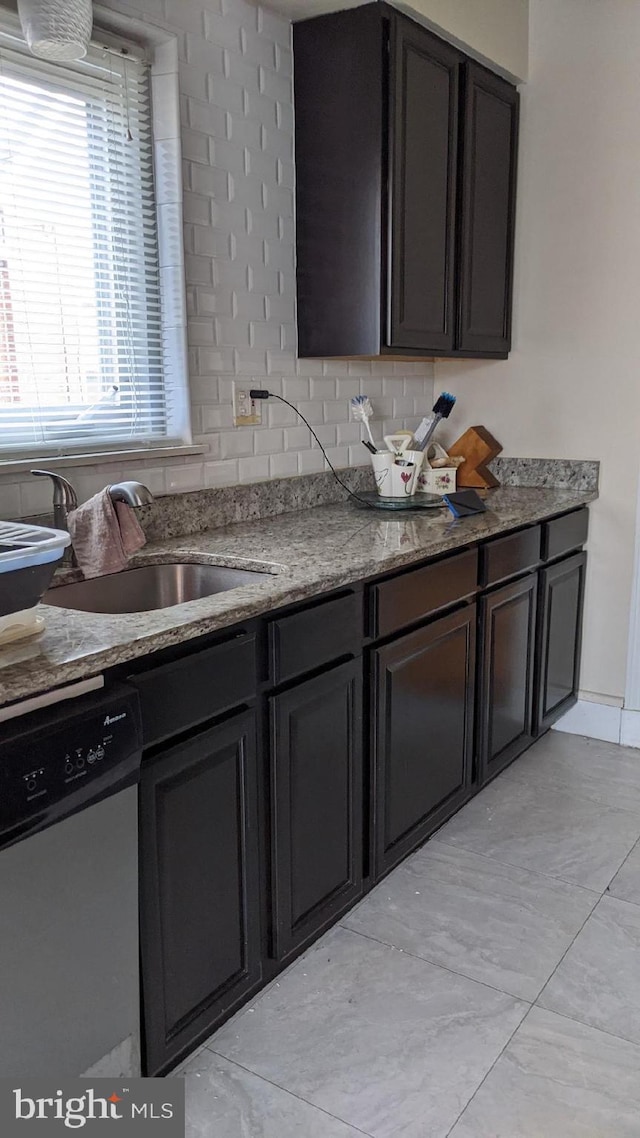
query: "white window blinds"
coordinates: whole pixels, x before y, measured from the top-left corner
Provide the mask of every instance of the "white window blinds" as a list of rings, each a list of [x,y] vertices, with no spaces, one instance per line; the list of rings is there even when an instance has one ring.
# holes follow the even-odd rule
[[[148,69],[142,60],[96,48],[80,64],[49,64],[29,56],[16,39],[0,33],[0,459],[45,449],[65,453],[91,448],[126,446],[128,440],[158,441],[167,437],[167,402],[163,377],[162,332]]]

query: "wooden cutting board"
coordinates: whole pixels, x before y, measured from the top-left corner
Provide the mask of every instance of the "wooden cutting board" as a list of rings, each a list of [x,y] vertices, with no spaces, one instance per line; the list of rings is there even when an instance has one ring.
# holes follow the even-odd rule
[[[457,476],[457,488],[492,488],[500,485],[498,480],[486,466],[504,449],[483,426],[472,426],[449,448],[448,452],[451,457],[464,456],[465,462],[458,467]]]

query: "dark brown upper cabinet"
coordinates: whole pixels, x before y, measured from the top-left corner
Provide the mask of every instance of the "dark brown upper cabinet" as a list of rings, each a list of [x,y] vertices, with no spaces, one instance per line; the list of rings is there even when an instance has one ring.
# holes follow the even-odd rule
[[[516,88],[471,61],[455,48],[382,2],[303,21],[294,25],[298,330],[298,348],[300,357],[363,357],[484,356],[504,358],[509,351],[510,335],[518,101]]]
[[[476,356],[494,353],[507,354],[510,347],[512,278],[518,126],[518,93],[510,84],[473,63],[467,63],[464,72],[463,136],[461,181],[459,311],[457,347]]]
[[[449,353],[454,347],[455,306],[454,275],[456,190],[458,141],[459,53],[409,20],[394,19],[391,24],[390,148],[389,181],[390,220],[389,229],[389,323],[387,345],[393,349],[414,348]]]

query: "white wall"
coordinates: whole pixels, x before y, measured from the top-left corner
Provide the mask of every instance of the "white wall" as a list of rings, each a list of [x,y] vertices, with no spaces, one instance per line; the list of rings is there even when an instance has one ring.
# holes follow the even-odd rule
[[[394,5],[421,19],[447,38],[452,39],[475,55],[495,65],[501,70],[518,79],[525,80],[527,76],[528,58],[528,0],[390,0]],[[315,15],[359,6],[370,0],[272,0],[272,6],[294,19],[305,19]]]
[[[624,693],[639,456],[640,404],[640,342],[637,334],[640,299],[640,90],[638,59],[640,5],[624,0],[609,0],[604,4],[573,0],[530,0],[530,84],[522,90],[522,121],[517,228],[514,349],[507,363],[438,363],[436,385],[457,392],[459,403],[449,437],[474,423],[484,423],[504,445],[504,455],[601,459],[601,498],[592,508],[581,689],[619,699]]]
[[[187,459],[104,464],[65,470],[83,499],[109,482],[128,476],[146,482],[154,492],[177,491],[322,470],[322,455],[292,411],[274,403],[265,408],[265,424],[256,430],[232,427],[231,385],[234,379],[270,388],[298,404],[316,428],[335,466],[362,464],[367,456],[359,441],[361,428],[349,420],[349,399],[361,390],[371,396],[379,420],[377,434],[411,424],[431,406],[433,364],[296,361],[294,312],[293,141],[291,27],[288,20],[245,0],[110,0],[108,7],[176,34],[179,45],[182,143],[184,163],[184,223],[191,402],[194,440],[206,447],[205,455]],[[0,518],[43,512],[50,506],[51,490],[48,482],[23,475],[0,475]]]
[[[424,18],[430,27],[456,42],[484,61],[493,64],[513,78],[523,81],[528,77],[528,16],[529,0],[394,0],[397,6]]]

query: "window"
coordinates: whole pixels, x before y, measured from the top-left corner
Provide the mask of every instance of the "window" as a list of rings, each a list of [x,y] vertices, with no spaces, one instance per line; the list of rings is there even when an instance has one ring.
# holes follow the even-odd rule
[[[140,57],[95,47],[80,64],[52,64],[32,58],[16,36],[0,32],[0,459],[26,454],[74,452],[172,441],[171,392],[164,351],[157,233],[148,66]]]

